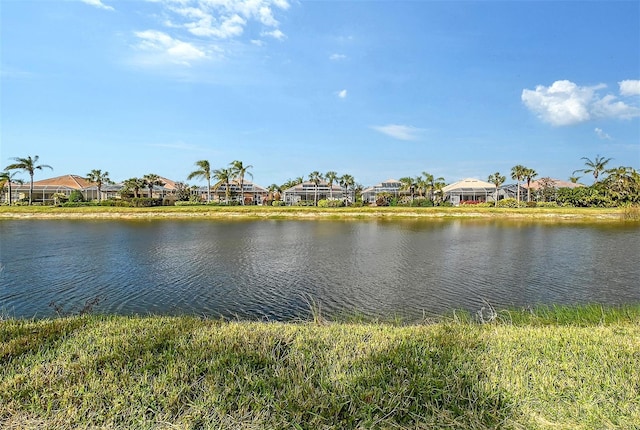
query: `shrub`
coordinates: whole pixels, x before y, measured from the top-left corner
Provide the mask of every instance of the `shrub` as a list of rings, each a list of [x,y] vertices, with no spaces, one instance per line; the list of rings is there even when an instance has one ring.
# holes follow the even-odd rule
[[[287,204],[283,201],[279,200],[275,200],[270,204],[273,206],[284,206]]]
[[[83,195],[81,191],[79,190],[73,190],[70,194],[68,198],[68,202],[84,202],[85,200]]]
[[[432,200],[424,198],[417,198],[412,202],[411,206],[414,207],[432,207],[434,206],[434,202]]]
[[[176,201],[175,204],[177,206],[202,206],[203,204],[202,202],[196,201]]]
[[[135,207],[151,207],[158,206],[162,205],[162,199],[158,199],[145,197],[138,197],[130,200],[131,204]]]

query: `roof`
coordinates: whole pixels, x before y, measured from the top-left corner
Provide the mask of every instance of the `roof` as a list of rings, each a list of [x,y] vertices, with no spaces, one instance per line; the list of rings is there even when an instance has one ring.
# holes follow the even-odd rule
[[[285,193],[294,192],[309,191],[313,191],[317,188],[315,182],[310,181],[306,181],[284,190]],[[317,186],[318,190],[329,190],[329,183],[323,180],[319,181]],[[343,190],[342,189],[339,184],[333,183],[331,189],[333,191],[339,192]]]
[[[534,190],[536,190],[542,187],[541,180],[543,179],[552,181],[555,188],[574,188],[583,187],[584,185],[558,179],[548,178],[542,178],[531,182],[529,187]],[[525,182],[521,187],[528,188]]]
[[[63,187],[80,190],[96,185],[85,178],[77,175],[70,174],[57,177],[36,181],[34,181],[34,187]]]
[[[459,191],[478,190],[484,190],[488,189],[495,190],[495,186],[494,184],[477,179],[473,178],[467,178],[449,185],[443,188],[443,192]]]

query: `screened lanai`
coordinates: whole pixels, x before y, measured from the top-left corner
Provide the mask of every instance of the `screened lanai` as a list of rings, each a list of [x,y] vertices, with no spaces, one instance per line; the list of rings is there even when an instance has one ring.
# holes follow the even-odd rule
[[[311,181],[307,181],[283,191],[283,196],[284,200],[287,205],[295,205],[304,202],[314,202],[316,195],[316,184]],[[333,184],[331,189],[326,181],[320,181],[317,186],[317,200],[330,199],[344,199],[344,190],[337,184]]]
[[[444,197],[445,201],[449,201],[454,205],[459,205],[465,202],[480,202],[495,201],[497,194],[495,185],[478,179],[468,178],[449,185],[443,188]]]

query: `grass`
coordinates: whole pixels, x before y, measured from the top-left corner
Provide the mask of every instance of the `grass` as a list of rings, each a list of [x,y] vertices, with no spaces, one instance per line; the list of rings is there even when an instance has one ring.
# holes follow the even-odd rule
[[[379,219],[416,218],[477,218],[481,219],[500,218],[550,220],[623,220],[636,221],[640,219],[628,209],[618,208],[523,208],[518,209],[475,207],[444,207],[422,208],[400,207],[321,208],[311,207],[221,206],[174,206],[145,208],[95,207],[66,208],[41,206],[0,206],[0,218],[155,218],[209,218],[288,219],[362,219],[375,218]]]
[[[0,322],[0,428],[231,428],[358,429],[363,428],[552,429],[640,428],[640,307],[608,308],[595,306],[578,308],[542,308],[534,311],[500,312],[491,324],[475,324],[470,317],[444,318],[435,323],[414,325],[325,322],[318,314],[313,322],[286,323],[228,322],[187,317],[152,317],[85,316],[40,320],[7,319]]]

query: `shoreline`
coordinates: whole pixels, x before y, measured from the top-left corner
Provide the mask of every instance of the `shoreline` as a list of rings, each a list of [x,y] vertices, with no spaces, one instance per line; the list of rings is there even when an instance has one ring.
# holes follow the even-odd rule
[[[377,208],[373,207],[357,208],[341,208],[331,209],[308,207],[216,207],[199,206],[193,207],[122,208],[112,207],[85,207],[71,208],[49,207],[0,207],[0,220],[46,220],[59,219],[98,220],[189,219],[282,219],[299,220],[303,219],[318,220],[373,220],[412,219],[416,220],[443,219],[508,220],[533,221],[581,221],[632,222],[640,220],[635,212],[628,215],[626,208],[523,208],[517,209],[495,208],[401,208],[395,207]]]

